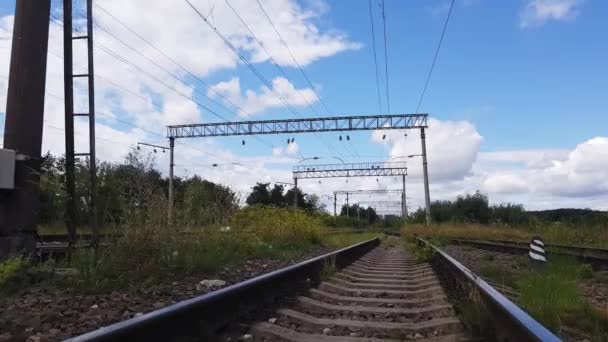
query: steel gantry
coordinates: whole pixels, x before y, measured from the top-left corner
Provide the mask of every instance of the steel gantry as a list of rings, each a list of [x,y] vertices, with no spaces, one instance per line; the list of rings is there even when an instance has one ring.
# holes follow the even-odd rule
[[[349,163],[333,164],[311,165],[297,166],[293,167],[293,179],[319,178],[346,177],[386,176],[407,175],[407,167],[405,162],[381,162],[377,163],[371,162],[363,163]]]
[[[369,130],[377,130],[426,128],[428,114],[395,114],[389,115],[346,116],[338,117],[308,118],[280,120],[269,120],[226,122],[195,124],[167,126],[167,133],[169,137],[180,138],[248,135],[295,133],[306,133],[340,131]]]
[[[421,129],[422,154],[427,223],[430,223],[430,201],[426,153],[425,132],[427,125],[428,113],[412,114],[368,115],[294,119],[225,122],[193,124],[167,126],[167,134],[169,139],[207,137],[256,135],[306,133],[325,132],[382,130],[407,129]],[[396,169],[388,168],[383,169],[384,163],[360,163],[350,169],[329,170],[332,166],[328,165],[322,170],[308,170],[311,166],[301,166],[299,170],[294,168],[294,187],[297,191],[297,178],[320,178],[321,173],[328,177],[390,176],[401,175],[403,180],[403,194],[405,198],[405,176],[407,172],[405,165]],[[405,199],[404,204],[403,215],[407,215],[405,207]],[[298,196],[293,196],[296,202]],[[297,202],[293,206],[297,207]]]
[[[405,175],[402,175],[403,188],[402,190],[396,189],[392,189],[358,190],[354,190],[334,191],[334,216],[338,215],[337,214],[337,195],[346,195],[346,202],[348,207],[349,201],[349,195],[377,194],[386,194],[397,193],[401,195],[401,201],[402,217],[405,218],[407,217],[407,206],[405,194]]]
[[[404,181],[407,174],[407,166],[405,162],[380,162],[378,163],[369,162],[365,163],[353,163],[331,164],[316,165],[294,166],[293,171],[294,184],[297,189],[297,179],[318,178],[346,177],[387,176],[394,176],[401,175]],[[334,203],[334,214],[336,214],[336,201]],[[334,202],[337,196],[334,193]],[[348,192],[347,194],[347,203],[348,201]],[[297,203],[293,205],[297,207]]]

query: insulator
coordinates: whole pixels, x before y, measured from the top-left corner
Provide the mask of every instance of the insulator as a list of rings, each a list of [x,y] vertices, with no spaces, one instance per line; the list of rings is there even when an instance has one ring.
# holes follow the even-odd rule
[[[155,147],[153,151],[155,152],[153,153],[157,153],[157,151]]]
[[[137,150],[141,150],[140,146],[138,144],[137,149]]]
[[[342,136],[340,135],[339,137],[339,141],[342,141]]]
[[[242,139],[242,145],[245,145],[246,144],[244,139],[243,141]]]

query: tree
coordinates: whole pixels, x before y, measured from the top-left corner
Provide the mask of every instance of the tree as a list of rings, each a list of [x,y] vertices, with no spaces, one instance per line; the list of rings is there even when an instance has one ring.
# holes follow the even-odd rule
[[[270,192],[270,203],[275,206],[282,207],[286,206],[284,195],[284,186],[279,184],[275,184],[273,188]]]
[[[307,209],[307,205],[305,199],[305,195],[300,188],[297,188],[296,197],[297,195],[297,204],[298,208]],[[294,202],[294,189],[292,188],[285,193],[284,200],[286,205],[289,206],[293,206]]]
[[[454,205],[456,213],[456,220],[463,222],[470,222],[486,224],[490,222],[491,212],[489,206],[489,201],[487,195],[480,193],[480,191],[476,191],[474,195],[467,194],[464,196],[458,196]]]
[[[257,204],[264,205],[270,205],[272,201],[271,200],[271,196],[269,190],[269,183],[257,183],[252,189],[251,193],[246,200],[247,205],[253,205]]]

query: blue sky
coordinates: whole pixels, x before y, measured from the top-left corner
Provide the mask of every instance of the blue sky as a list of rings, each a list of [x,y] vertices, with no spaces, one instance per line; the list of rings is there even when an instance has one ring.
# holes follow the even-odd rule
[[[604,43],[607,24],[608,2],[596,0],[520,0],[514,1],[456,0],[438,60],[420,111],[429,113],[434,120],[428,133],[433,198],[453,198],[456,194],[481,189],[494,201],[517,201],[532,209],[565,206],[608,209],[608,157],[604,150],[608,149],[608,70],[608,46]],[[277,89],[303,117],[379,113],[368,0],[272,0],[262,1],[330,112],[323,106],[296,67],[254,1],[229,0],[290,77],[281,84],[280,74],[222,0],[191,0],[204,14],[213,10],[210,19],[269,82],[278,81]],[[290,180],[290,169],[301,156],[339,156],[350,161],[376,161],[419,151],[418,133],[412,132],[405,141],[400,132],[392,132],[384,143],[368,132],[350,133],[351,142],[338,142],[338,134],[296,136],[297,149],[285,143],[287,136],[263,137],[264,144],[251,137],[243,147],[239,138],[179,141],[176,153],[179,175],[197,174],[230,185],[245,194],[254,181]],[[169,5],[161,1],[135,1],[125,4],[117,0],[97,0],[102,6],[232,101],[252,111],[252,119],[295,118],[255,76],[181,0]],[[110,85],[97,81],[98,111],[134,123],[133,127],[100,115],[97,141],[101,159],[120,160],[130,146],[139,141],[163,142],[163,138],[146,133],[142,128],[163,134],[163,124],[218,121],[193,103],[113,60],[96,49],[96,70],[154,103],[147,104]],[[390,103],[391,113],[411,113],[416,107],[450,6],[449,0],[407,1],[385,0]],[[203,94],[232,107],[133,36],[100,10],[96,9],[98,23],[183,78],[186,82],[169,82],[232,121],[246,119],[216,106]],[[61,154],[62,105],[49,97],[45,117],[45,148]],[[381,82],[382,114],[387,113],[381,12],[378,0],[371,1]],[[166,81],[171,78],[100,30],[96,39]],[[50,55],[47,91],[62,95],[60,60]],[[412,159],[409,179],[413,207],[422,203],[419,165]],[[343,180],[326,180],[323,184],[303,184],[305,191],[328,195],[347,186]],[[14,0],[0,3],[0,25],[11,30]],[[352,181],[348,187],[399,187],[393,179]],[[212,162],[246,162],[255,165],[247,170],[205,168]],[[0,75],[8,75],[9,44],[0,39]],[[52,23],[50,49],[58,53],[62,52],[59,27]],[[7,81],[0,78],[0,101],[4,104]],[[164,156],[158,157],[159,167],[166,171]],[[60,16],[59,1],[53,1],[53,10]],[[303,97],[313,104],[316,112],[302,102]],[[138,9],[145,4],[147,11],[143,18]],[[0,28],[0,37],[11,37]],[[170,110],[158,109],[158,103]]]

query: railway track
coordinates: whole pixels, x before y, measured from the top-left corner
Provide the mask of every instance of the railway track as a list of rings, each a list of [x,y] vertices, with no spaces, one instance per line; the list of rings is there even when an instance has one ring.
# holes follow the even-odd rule
[[[252,324],[251,335],[256,341],[379,341],[390,339],[401,340],[439,341],[468,341],[462,323],[457,317],[430,264],[417,262],[401,248],[394,247],[389,249],[379,248],[373,251],[310,291],[308,295],[297,297],[292,305],[278,310],[265,321]]]
[[[562,255],[574,257],[580,261],[590,264],[597,270],[608,270],[608,249],[561,245],[555,244],[544,244],[549,256],[554,255]],[[459,239],[448,239],[453,244],[462,245],[466,245],[482,249],[487,250],[519,255],[528,254],[529,250],[529,243],[511,241],[497,240],[490,240]]]
[[[81,335],[69,341],[171,340],[188,341],[212,340],[223,341],[249,340],[262,341],[319,341],[323,342],[344,341],[354,342],[392,340],[408,340],[440,342],[478,340],[471,337],[449,301],[454,296],[468,296],[472,293],[483,301],[491,321],[495,339],[502,341],[559,341],[559,339],[496,290],[441,250],[420,239],[419,243],[437,252],[429,263],[418,263],[407,252],[399,247],[378,246],[380,240],[374,239],[276,271],[191,299]],[[328,275],[327,264],[335,266],[339,271]]]

